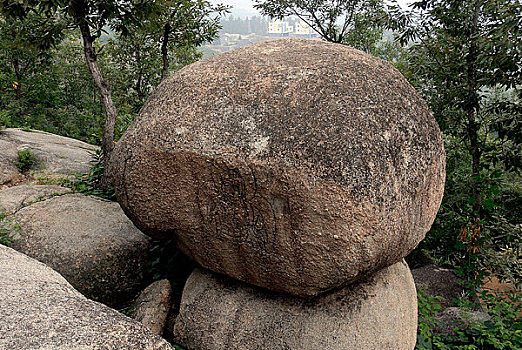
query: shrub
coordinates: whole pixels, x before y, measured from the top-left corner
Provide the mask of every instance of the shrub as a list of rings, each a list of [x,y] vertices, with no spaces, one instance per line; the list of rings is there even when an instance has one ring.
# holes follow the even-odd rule
[[[474,350],[485,349],[496,349],[501,350],[522,349],[522,307],[520,294],[516,294],[499,296],[483,292],[481,298],[491,319],[482,323],[470,323],[462,328],[455,328],[452,335],[442,337],[432,332],[438,324],[434,317],[440,310],[440,305],[437,301],[437,297],[426,296],[422,291],[418,294],[419,300],[419,324],[416,348],[420,350],[443,349]],[[472,303],[464,303],[461,308],[470,308]]]
[[[18,150],[18,161],[14,164],[23,172],[25,172],[31,169],[35,164],[35,157],[33,153],[29,148],[25,148],[25,149]]]
[[[6,111],[2,110],[0,110],[0,130],[2,130],[7,127],[9,127],[9,115]]]
[[[114,190],[111,186],[108,190],[103,190],[101,185],[104,172],[104,166],[102,156],[102,151],[99,150],[91,154],[92,158],[90,165],[89,172],[85,174],[77,174],[75,180],[70,184],[72,189],[76,192],[82,193],[88,195],[92,195],[111,200],[115,200],[115,195]]]
[[[7,246],[11,245],[15,239],[11,238],[13,233],[18,233],[20,228],[20,227],[8,219],[6,213],[2,211],[0,211],[0,244]]]

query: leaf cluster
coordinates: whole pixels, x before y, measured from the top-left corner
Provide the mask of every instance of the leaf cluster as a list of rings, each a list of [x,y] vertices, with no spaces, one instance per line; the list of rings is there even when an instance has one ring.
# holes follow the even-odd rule
[[[441,309],[436,297],[432,297],[422,292],[418,293],[419,315],[419,325],[416,349],[423,350],[439,349],[444,350],[454,349],[465,350],[494,349],[522,349],[522,319],[521,315],[522,309],[520,295],[507,295],[499,296],[483,292],[481,299],[486,306],[490,319],[484,322],[468,322],[464,325],[457,325],[451,334],[443,337],[434,330],[440,327],[445,327],[435,317]],[[470,305],[466,303],[460,306],[463,311],[468,310]]]
[[[8,216],[4,211],[0,211],[0,245],[10,246],[14,242],[18,239],[12,237],[20,234],[20,226],[16,223],[10,218]]]
[[[35,164],[36,159],[34,153],[29,148],[25,148],[17,151],[18,156],[18,160],[15,164],[22,172],[26,172],[31,169],[32,169]]]
[[[102,188],[102,181],[104,170],[103,156],[101,150],[98,150],[91,154],[92,158],[90,165],[89,172],[85,174],[77,174],[75,180],[70,183],[71,188],[76,192],[82,193],[88,195],[92,195],[111,200],[115,200],[114,188],[111,187],[106,190]]]

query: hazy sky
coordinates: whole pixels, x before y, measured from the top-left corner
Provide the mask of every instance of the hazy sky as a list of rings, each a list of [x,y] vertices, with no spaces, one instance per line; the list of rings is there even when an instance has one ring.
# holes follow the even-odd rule
[[[258,11],[253,8],[255,2],[252,0],[211,0],[211,2],[216,3],[220,3],[228,5],[233,7],[232,12],[233,15],[238,16],[238,15],[242,17],[247,16],[259,15]],[[403,8],[409,3],[413,2],[413,0],[398,0],[398,2]]]

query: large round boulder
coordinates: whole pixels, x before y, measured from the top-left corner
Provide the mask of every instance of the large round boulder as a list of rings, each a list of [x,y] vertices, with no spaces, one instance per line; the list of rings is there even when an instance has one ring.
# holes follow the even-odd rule
[[[135,227],[125,215],[117,203],[96,197],[79,194],[66,194],[35,203],[19,210],[13,216],[5,218],[15,226],[11,232],[12,248],[44,263],[58,272],[81,293],[89,298],[116,308],[124,307],[141,291],[147,281],[148,270],[151,262],[149,239]]]
[[[431,226],[441,201],[445,174],[445,156],[440,131],[426,104],[399,72],[386,62],[346,46],[317,41],[286,39],[256,44],[204,60],[184,68],[161,84],[145,105],[137,119],[117,144],[109,165],[120,205],[137,226],[149,235],[175,237],[180,249],[206,268],[260,286],[301,296],[310,296],[348,283],[400,260],[416,246]]]
[[[417,318],[416,291],[410,271],[405,263],[401,262],[382,270],[365,280],[334,292],[326,293],[309,300],[278,294],[248,285],[229,278],[198,270],[191,275],[185,287],[178,316],[174,328],[174,341],[187,350],[249,350],[262,349],[281,350],[288,349],[311,350],[323,349],[334,350],[413,350],[416,340]]]

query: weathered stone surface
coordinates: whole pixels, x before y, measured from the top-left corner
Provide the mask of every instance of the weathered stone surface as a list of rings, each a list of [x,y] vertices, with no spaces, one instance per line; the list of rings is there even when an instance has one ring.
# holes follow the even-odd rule
[[[164,330],[167,318],[171,305],[171,293],[172,291],[170,283],[167,279],[162,279],[164,280],[155,281],[141,292],[135,303],[135,310],[132,317],[146,326],[155,334],[162,335]]]
[[[34,350],[38,349],[67,350],[107,350],[138,349],[149,350],[172,349],[168,343],[148,330],[145,326],[99,303],[87,299],[79,293],[60,275],[45,265],[0,244],[0,349],[15,349]]]
[[[8,129],[0,131],[0,148],[2,155],[0,158],[0,170],[9,167],[12,171],[12,164],[17,161],[18,157],[17,150],[24,148],[28,148],[34,153],[36,160],[36,170],[52,173],[69,174],[73,174],[79,172],[87,172],[89,169],[89,163],[92,159],[90,153],[95,152],[98,147],[70,138],[35,130],[28,132],[18,129]],[[0,174],[0,185],[2,185],[2,178]]]
[[[162,83],[143,108],[138,118],[118,143],[110,164],[120,205],[136,225],[150,235],[175,236],[181,250],[209,269],[260,286],[301,296],[309,296],[346,284],[400,260],[416,246],[431,226],[441,201],[445,174],[445,158],[440,131],[426,104],[399,72],[386,62],[348,47],[318,41],[285,39],[252,45],[204,60],[184,68]]]
[[[416,293],[412,277],[406,264],[402,261],[378,272],[372,277],[362,282],[331,293],[326,293],[310,300],[280,295],[238,282],[227,277],[196,270],[186,283],[179,314],[174,329],[174,341],[188,350],[243,350],[264,349],[279,350],[288,349],[311,350],[323,349],[334,350],[410,350],[414,348],[416,339],[417,318]]]
[[[147,237],[139,231],[125,215],[117,203],[90,196],[78,194],[68,194],[33,204],[18,211],[13,217],[20,226],[20,233],[12,247],[42,262],[59,272],[79,291],[87,297],[114,307],[120,307],[137,295],[143,287],[145,280],[145,273],[149,263],[149,242]]]
[[[18,170],[18,169],[12,162],[9,158],[4,155],[0,153],[0,190],[8,185],[12,185],[17,182],[23,178],[22,174]],[[0,142],[0,149],[2,153],[3,151],[2,144]]]
[[[58,186],[46,185],[22,185],[18,186],[12,187],[0,191],[0,211],[8,214],[12,214],[24,207],[36,202],[44,200],[57,195],[60,195],[72,192],[71,188],[66,188]]]

